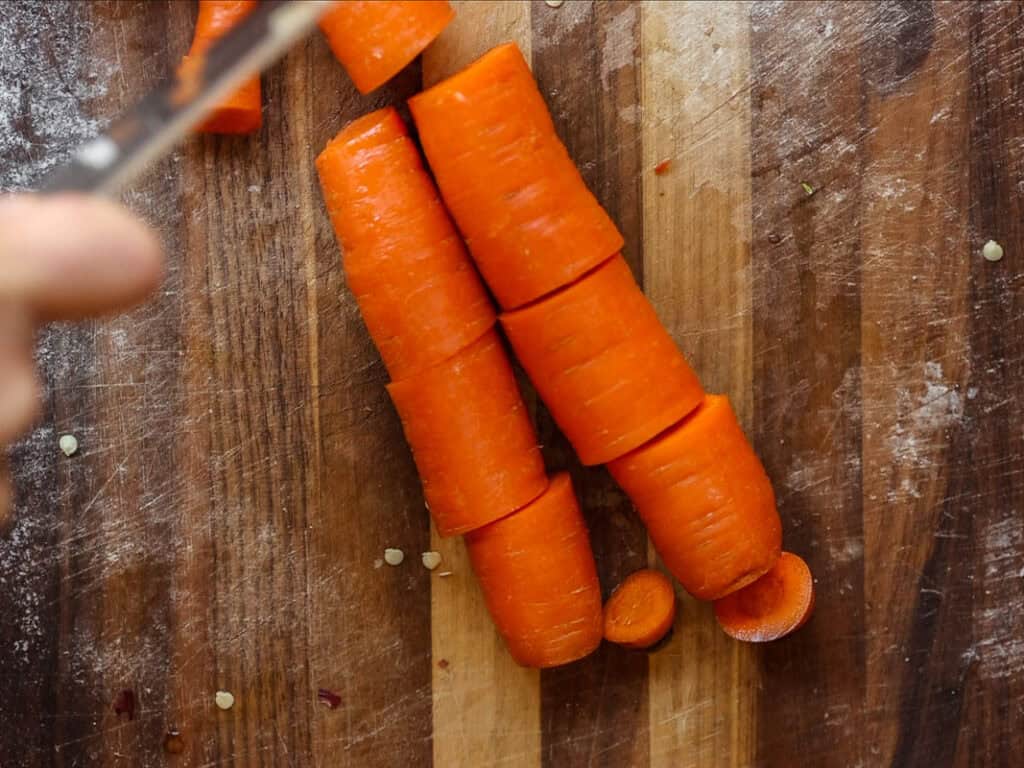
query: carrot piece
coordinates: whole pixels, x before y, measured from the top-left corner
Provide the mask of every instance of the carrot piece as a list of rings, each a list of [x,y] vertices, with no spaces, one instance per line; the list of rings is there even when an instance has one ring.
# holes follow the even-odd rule
[[[625,454],[690,413],[702,401],[703,393],[700,383],[636,283],[623,257],[617,256],[572,285],[527,307],[502,314],[501,321],[518,357],[562,431],[567,435],[584,465],[602,464]]]
[[[441,32],[454,17],[454,11],[447,0],[380,0],[358,1],[354,0],[340,3],[320,20],[320,26],[334,55],[344,67],[361,93],[369,93],[392,78],[421,53]]]
[[[262,124],[260,80],[258,75],[247,81],[236,91],[217,106],[197,130],[208,133],[243,134],[259,130]],[[210,46],[256,7],[256,0],[200,0],[193,42],[185,60],[184,67],[190,59],[203,56]]]
[[[760,578],[778,561],[781,545],[781,526],[770,481],[743,432],[726,396],[709,395],[693,415],[643,446],[609,464],[608,469],[633,502],[663,563],[690,594],[702,600],[716,600]]]
[[[458,354],[417,375],[386,386],[399,413],[421,477],[425,498],[440,534],[446,536],[469,532],[527,505],[544,491],[548,483],[535,432],[516,384],[511,365],[496,331],[492,329]]]
[[[345,276],[392,379],[401,381],[436,365],[481,337],[496,321],[493,305],[444,207],[401,118],[393,108],[386,108],[369,114],[348,125],[328,144],[316,161],[325,201],[337,236],[343,247]]]
[[[676,597],[671,581],[660,572],[650,569],[643,569],[630,574],[611,596],[604,607],[604,637],[609,641],[629,648],[646,649],[658,643],[672,628],[676,613]]]
[[[797,630],[809,619],[814,607],[815,598],[812,574],[804,560],[795,554],[783,552],[773,568],[758,580],[714,603],[714,610],[719,625],[731,637],[746,642],[765,642],[779,639]]]
[[[504,309],[519,307],[571,282],[623,248],[623,237],[586,186],[555,130],[547,107],[527,64],[516,45],[511,43],[496,47],[460,73],[412,98],[409,103],[426,155],[444,199],[487,283]]]
[[[600,643],[602,635],[601,593],[587,530],[568,475],[561,473],[553,477],[545,493],[524,509],[467,535],[465,540],[473,569],[479,579],[489,610],[515,661],[522,666],[544,668],[566,664],[590,654]]]

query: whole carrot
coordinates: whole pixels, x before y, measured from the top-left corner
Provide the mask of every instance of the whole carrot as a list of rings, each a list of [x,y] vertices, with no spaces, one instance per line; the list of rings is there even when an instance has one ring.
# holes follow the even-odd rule
[[[454,12],[447,0],[350,0],[337,3],[337,7],[322,18],[320,26],[333,53],[345,68],[361,93],[368,93],[388,81],[414,59],[434,40],[453,18]]]
[[[567,473],[554,476],[546,492],[522,510],[468,534],[465,539],[472,566],[479,580],[490,612],[514,659],[522,666],[546,668],[565,664],[588,655],[600,644],[602,633],[601,593],[587,531]]]
[[[428,160],[443,197],[485,279],[501,305],[507,309],[519,307],[570,283],[621,249],[623,237],[586,186],[555,130],[545,102],[519,49],[511,43],[493,49],[468,68],[411,99],[409,103]]]

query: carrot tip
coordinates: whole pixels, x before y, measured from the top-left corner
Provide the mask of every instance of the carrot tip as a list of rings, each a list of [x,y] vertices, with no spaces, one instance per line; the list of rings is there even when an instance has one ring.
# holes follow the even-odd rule
[[[629,575],[609,599],[604,610],[604,637],[609,641],[628,648],[652,650],[659,646],[673,628],[676,612],[676,597],[672,584],[666,576],[656,570],[644,569]]]
[[[774,567],[758,580],[714,603],[716,618],[724,632],[735,639],[748,642],[768,642],[782,638],[800,628],[809,618],[813,610],[815,599],[812,573],[803,559],[793,553],[783,552]]]

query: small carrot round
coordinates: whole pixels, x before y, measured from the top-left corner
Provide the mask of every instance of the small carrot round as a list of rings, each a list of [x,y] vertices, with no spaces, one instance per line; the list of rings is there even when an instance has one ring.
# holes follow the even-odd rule
[[[815,598],[812,574],[804,560],[795,554],[783,552],[773,568],[758,580],[714,603],[715,615],[720,626],[730,637],[747,642],[765,642],[779,639],[797,630],[809,619],[814,607]]]
[[[624,242],[620,233],[588,188],[556,133],[546,105],[527,64],[516,44],[508,43],[493,49],[465,70],[412,98],[409,103],[426,155],[444,199],[484,277],[500,304],[507,309],[519,307],[571,282],[620,250]]]
[[[630,574],[609,598],[604,609],[604,638],[610,642],[634,649],[646,649],[657,644],[672,628],[676,613],[676,596],[671,582],[663,573],[651,569],[643,569]]]
[[[558,425],[572,443],[581,461],[587,465],[605,463],[620,457],[683,418],[700,404],[703,394],[701,384],[636,283],[624,259],[618,255],[572,285],[537,302],[502,315],[501,322],[518,357]]]
[[[692,596],[705,600],[716,600],[758,579],[776,563],[781,549],[781,525],[770,480],[744,434],[726,397],[710,394],[691,416],[644,445],[608,465],[610,473],[631,498],[664,565]]]
[[[386,385],[401,418],[405,434],[412,449],[430,511],[441,536],[466,533],[520,509],[538,497],[549,484],[534,429],[521,397],[508,358],[496,331],[492,330],[446,361],[412,377]]]
[[[544,668],[566,664],[586,656],[599,646],[602,635],[601,593],[587,530],[568,475],[561,473],[553,477],[545,493],[522,510],[468,534],[465,540],[472,567],[478,578],[491,615],[513,658],[522,666]]]
[[[324,198],[337,236],[344,249],[343,262],[346,278],[370,333],[393,380],[407,379],[443,361],[482,336],[496,321],[494,309],[484,287],[400,117],[392,107],[365,115],[344,128],[326,147],[316,161]]]
[[[392,78],[421,53],[441,32],[454,16],[454,11],[447,0],[353,0],[338,3],[337,7],[322,18],[320,26],[334,55],[344,67],[361,93],[369,93]]]

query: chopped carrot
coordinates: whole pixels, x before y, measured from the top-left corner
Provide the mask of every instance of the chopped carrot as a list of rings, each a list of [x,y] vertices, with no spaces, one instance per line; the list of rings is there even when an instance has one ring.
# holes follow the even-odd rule
[[[676,597],[671,581],[660,572],[650,569],[643,569],[630,574],[611,596],[604,607],[604,637],[609,641],[629,648],[644,649],[656,645],[672,628],[676,613]]]
[[[583,464],[590,465],[608,462],[629,452],[687,415],[701,403],[703,392],[700,383],[636,283],[623,257],[616,256],[577,282],[545,299],[501,315],[501,321],[516,353],[558,425],[572,443]]]
[[[741,428],[726,396],[709,395],[693,415],[648,443],[609,464],[608,469],[633,502],[663,563],[689,593],[702,600],[716,600],[762,577],[778,560],[781,544],[781,526],[770,481]]]
[[[421,477],[425,498],[441,536],[466,533],[522,508],[543,493],[548,483],[534,429],[515,381],[513,371],[497,332],[493,329],[456,355],[417,375],[388,385],[388,391],[399,413]]]
[[[736,639],[749,642],[766,642],[781,638],[797,630],[810,618],[815,600],[812,574],[803,559],[789,552],[783,552],[773,568],[755,582],[715,602],[714,609],[719,624],[726,633]]]
[[[490,612],[514,659],[522,666],[546,668],[565,664],[588,655],[600,644],[602,633],[601,593],[587,531],[568,474],[562,473],[553,477],[546,492],[524,509],[468,534],[465,539],[472,566],[479,580]]]
[[[656,165],[654,169],[654,173],[659,176],[665,174],[670,168],[672,163],[671,159],[667,159],[660,162]]]
[[[365,94],[386,83],[422,52],[441,32],[454,17],[454,12],[447,0],[353,0],[340,3],[320,20],[320,26],[335,57],[342,63],[360,92]]]
[[[260,78],[256,75],[218,105],[198,128],[202,133],[243,134],[259,130],[262,124]],[[213,43],[253,10],[257,0],[200,0],[193,41],[182,68],[187,68],[189,60],[203,56]]]
[[[372,112],[348,125],[326,147],[316,161],[325,200],[339,241],[343,244],[345,277],[392,379],[401,380],[417,374],[455,354],[480,337],[494,325],[496,319],[492,303],[444,207],[401,118],[392,107]]]
[[[620,233],[589,190],[554,129],[548,109],[527,64],[515,43],[496,47],[465,70],[412,98],[409,102],[426,155],[444,199],[488,285],[504,309],[516,308],[567,285],[620,250],[624,242]]]

